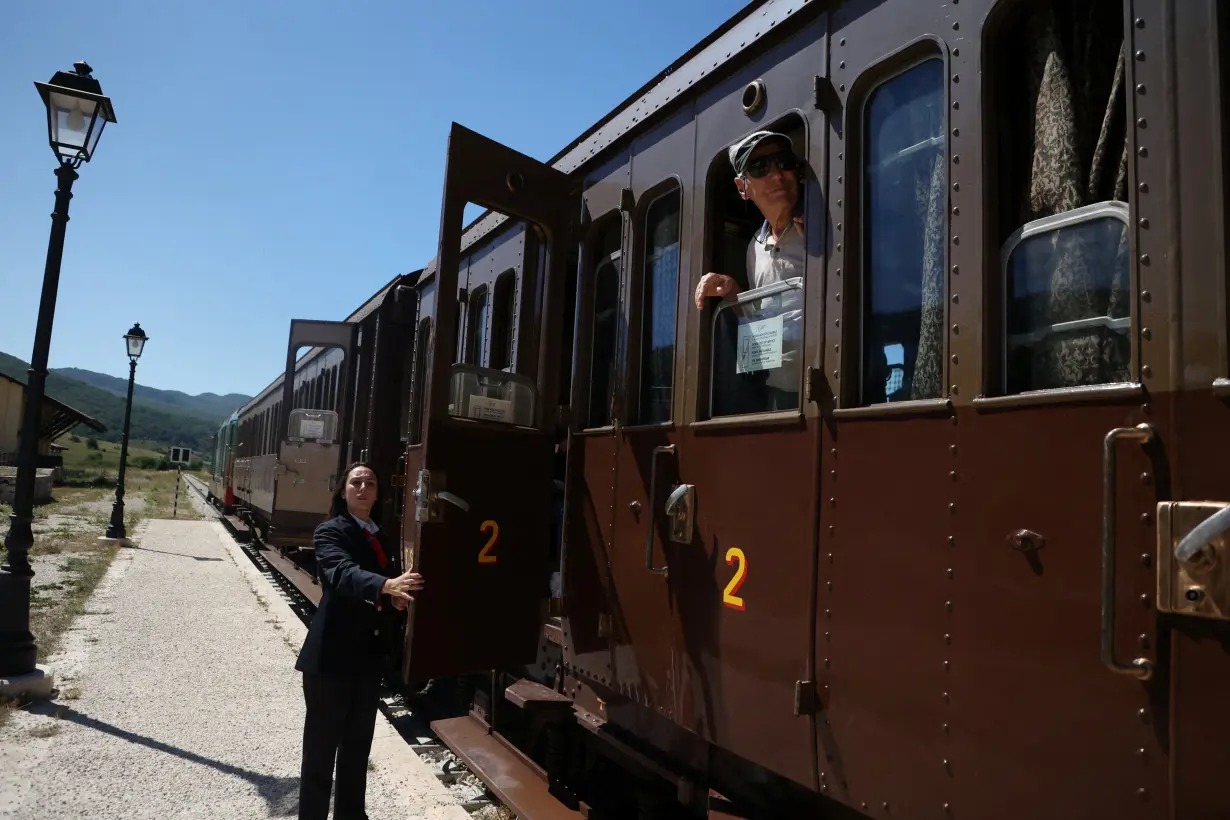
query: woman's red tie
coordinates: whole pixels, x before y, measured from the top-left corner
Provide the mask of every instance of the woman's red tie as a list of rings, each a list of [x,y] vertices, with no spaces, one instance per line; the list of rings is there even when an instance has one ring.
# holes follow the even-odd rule
[[[377,558],[382,569],[386,568],[387,564],[387,560],[383,550],[379,542],[374,533],[364,528],[363,530],[376,554]]]

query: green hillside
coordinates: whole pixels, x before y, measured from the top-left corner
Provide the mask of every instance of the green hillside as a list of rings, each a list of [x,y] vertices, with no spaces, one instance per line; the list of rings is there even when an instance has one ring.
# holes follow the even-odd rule
[[[202,454],[211,448],[211,438],[223,420],[247,399],[236,395],[237,401],[222,412],[175,406],[138,397],[138,388],[134,388],[130,438],[157,444],[161,447],[186,446]],[[126,389],[124,397],[68,376],[53,368],[48,374],[46,391],[48,395],[100,421],[107,428],[106,432],[95,434],[87,428],[79,428],[75,431],[81,436],[94,436],[100,440],[118,442],[122,439]],[[0,353],[0,372],[26,382],[29,364],[7,354]]]
[[[141,399],[151,403],[186,410],[218,423],[252,398],[241,394],[230,394],[222,396],[212,393],[205,393],[194,396],[178,391],[162,390],[138,384],[134,385],[134,399]],[[122,398],[127,396],[127,380],[92,371],[75,368],[55,368],[55,373],[107,391]]]

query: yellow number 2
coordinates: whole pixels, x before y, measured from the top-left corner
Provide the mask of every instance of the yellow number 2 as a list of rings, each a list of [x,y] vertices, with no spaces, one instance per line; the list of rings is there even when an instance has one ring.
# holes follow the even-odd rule
[[[480,552],[478,558],[478,563],[483,564],[493,564],[498,563],[498,556],[489,554],[499,541],[499,524],[493,520],[488,520],[483,522],[480,528],[480,532],[485,533],[491,532],[490,537],[486,544]]]
[[[745,604],[743,598],[735,595],[746,579],[747,569],[747,559],[741,548],[732,547],[727,550],[725,557],[726,565],[733,565],[737,560],[738,566],[733,577],[726,587],[723,594],[723,605],[741,611],[745,611]]]

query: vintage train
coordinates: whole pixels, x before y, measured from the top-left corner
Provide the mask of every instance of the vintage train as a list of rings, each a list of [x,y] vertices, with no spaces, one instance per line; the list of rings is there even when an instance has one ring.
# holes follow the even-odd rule
[[[220,430],[214,495],[233,497],[260,533],[287,548],[305,546],[340,466],[367,454],[390,480],[383,514],[402,523],[402,561],[430,579],[406,619],[402,680],[459,681],[467,709],[435,728],[523,817],[1229,818],[1230,543],[1224,535],[1230,491],[1230,331],[1227,274],[1230,125],[1230,5],[1209,0],[760,0],[723,25],[545,164],[454,125],[450,138],[438,257],[420,271],[394,279],[343,323],[293,323],[286,372]],[[762,127],[789,134],[801,167],[804,262],[798,276],[694,307],[693,290],[709,270],[752,284],[744,262],[765,218],[737,192],[727,148]],[[793,340],[781,330],[783,294],[799,304]],[[467,201],[490,210],[463,230]]]

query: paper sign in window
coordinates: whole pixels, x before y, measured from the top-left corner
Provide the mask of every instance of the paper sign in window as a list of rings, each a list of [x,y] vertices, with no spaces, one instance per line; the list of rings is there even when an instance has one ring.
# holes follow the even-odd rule
[[[779,315],[772,318],[740,325],[738,329],[738,355],[736,365],[736,373],[746,373],[779,368],[782,364],[783,316]]]
[[[304,439],[318,439],[323,438],[325,430],[325,422],[322,420],[302,420],[300,423],[300,437]]]
[[[469,399],[468,406],[468,417],[484,421],[507,422],[511,415],[511,400],[504,400],[471,395]]]

